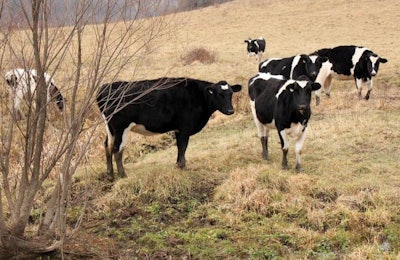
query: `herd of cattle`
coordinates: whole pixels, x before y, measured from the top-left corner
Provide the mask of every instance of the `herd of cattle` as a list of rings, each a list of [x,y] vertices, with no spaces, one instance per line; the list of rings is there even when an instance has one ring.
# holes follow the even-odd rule
[[[225,80],[216,83],[189,78],[165,78],[130,82],[122,81],[108,83],[101,86],[97,95],[97,104],[105,121],[107,134],[104,144],[107,162],[107,178],[112,181],[114,177],[112,160],[114,156],[119,177],[126,177],[122,158],[130,130],[147,136],[174,131],[178,150],[177,163],[179,168],[185,168],[186,164],[185,153],[191,136],[199,132],[207,123],[211,115],[217,110],[227,115],[233,114],[232,95],[242,89],[242,85],[230,85]],[[379,64],[388,62],[365,47],[349,46],[337,46],[339,47],[321,49],[309,54],[305,54],[284,58],[271,58],[259,63],[259,72],[248,80],[248,91],[252,113],[262,145],[262,157],[268,160],[268,133],[271,126],[275,126],[278,131],[283,153],[282,168],[288,168],[287,156],[289,145],[288,136],[295,138],[296,170],[301,171],[301,152],[305,138],[307,125],[311,115],[310,105],[312,92],[315,92],[316,104],[320,104],[320,94],[322,89],[329,97],[332,78],[345,79],[354,79],[360,99],[362,87],[365,83],[368,89],[364,99],[369,99],[373,84],[373,78],[378,72]],[[5,79],[12,92],[14,110],[21,114],[20,103],[27,95],[34,93],[38,82],[37,70],[14,69],[6,73]],[[48,101],[54,101],[62,112],[65,106],[65,99],[51,77],[44,72],[45,80],[48,86]],[[262,37],[256,40],[246,39],[248,55],[257,55],[260,62],[266,45]]]

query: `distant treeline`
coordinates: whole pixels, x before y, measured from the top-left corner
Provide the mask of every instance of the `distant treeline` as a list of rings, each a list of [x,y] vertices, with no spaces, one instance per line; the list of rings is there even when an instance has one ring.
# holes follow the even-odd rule
[[[231,1],[232,0],[51,0],[45,2],[48,7],[43,17],[47,16],[47,21],[50,26],[68,26],[76,23],[80,13],[85,9],[85,14],[82,18],[82,22],[86,24],[101,23],[105,21],[114,21],[129,20],[141,18],[153,17],[176,12],[186,11]],[[31,1],[5,1],[1,10],[0,23],[1,28],[9,28],[20,29],[27,28],[31,20]]]

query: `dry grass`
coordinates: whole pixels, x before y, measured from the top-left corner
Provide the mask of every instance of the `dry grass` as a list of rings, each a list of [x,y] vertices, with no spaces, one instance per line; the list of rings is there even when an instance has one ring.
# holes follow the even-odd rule
[[[237,0],[232,2],[176,15],[187,23],[172,34],[161,38],[152,46],[159,46],[148,59],[148,68],[135,72],[138,78],[155,78],[161,76],[185,76],[213,81],[225,80],[243,85],[242,93],[234,95],[234,105],[239,113],[229,117],[217,113],[201,133],[191,137],[187,152],[188,170],[180,171],[175,168],[176,148],[170,136],[162,135],[149,138],[133,135],[127,148],[125,161],[128,177],[111,185],[101,182],[98,177],[105,171],[103,144],[104,131],[99,127],[98,137],[88,152],[88,162],[76,176],[75,190],[85,187],[92,193],[83,236],[103,237],[109,244],[109,249],[94,252],[105,258],[117,255],[123,258],[154,258],[162,256],[176,258],[251,258],[260,259],[277,257],[298,258],[394,259],[399,257],[400,225],[399,205],[400,134],[398,124],[400,117],[399,49],[397,43],[400,33],[395,27],[400,23],[396,0],[370,1],[310,1]],[[266,162],[261,159],[261,146],[249,111],[247,95],[247,80],[257,72],[257,63],[253,60],[247,60],[244,39],[263,35],[267,42],[266,56],[288,56],[342,44],[365,45],[390,61],[382,65],[369,101],[358,101],[353,82],[333,81],[331,99],[322,98],[320,107],[312,104],[313,112],[303,154],[304,173],[298,175],[294,170],[295,159],[292,146],[289,152],[289,164],[293,168],[285,172],[280,169],[281,151],[276,131],[270,131],[270,160]],[[181,59],[198,45],[219,58],[209,64],[194,62],[189,65],[182,64]],[[151,152],[146,145],[157,147]],[[126,75],[132,75],[133,71],[125,71]]]

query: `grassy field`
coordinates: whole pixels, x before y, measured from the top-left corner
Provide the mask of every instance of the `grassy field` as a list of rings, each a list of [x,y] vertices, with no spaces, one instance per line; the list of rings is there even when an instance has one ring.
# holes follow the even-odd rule
[[[88,154],[88,160],[75,176],[69,220],[71,225],[77,221],[83,209],[83,200],[88,202],[82,226],[73,241],[67,242],[65,251],[89,258],[102,259],[244,259],[286,258],[337,259],[394,259],[400,257],[400,112],[399,47],[400,32],[397,28],[400,23],[397,0],[370,1],[324,0],[319,1],[303,0],[236,0],[231,2],[176,15],[183,23],[169,34],[150,44],[154,52],[145,58],[143,69],[137,72],[136,79],[153,78],[164,76],[184,76],[213,81],[226,80],[232,84],[243,84],[243,90],[233,98],[238,112],[229,117],[216,113],[201,133],[191,137],[186,155],[188,170],[182,171],[175,166],[176,150],[174,141],[170,135],[144,137],[132,134],[124,157],[128,177],[109,185],[98,177],[106,171],[103,149],[104,130],[99,128],[98,135]],[[301,53],[309,53],[320,48],[351,44],[366,46],[388,60],[388,64],[382,64],[369,101],[358,101],[354,82],[334,81],[330,100],[323,96],[320,107],[312,103],[312,115],[302,157],[304,172],[299,174],[294,171],[295,157],[292,144],[289,151],[289,170],[281,170],[280,165],[282,155],[277,132],[270,131],[270,161],[262,161],[261,147],[249,108],[247,92],[247,80],[258,72],[255,58],[247,60],[245,39],[262,36],[268,41],[264,58],[292,56]],[[215,61],[210,64],[199,63],[185,64],[181,59],[194,48],[203,48],[215,55]],[[126,71],[127,79],[132,72]]]

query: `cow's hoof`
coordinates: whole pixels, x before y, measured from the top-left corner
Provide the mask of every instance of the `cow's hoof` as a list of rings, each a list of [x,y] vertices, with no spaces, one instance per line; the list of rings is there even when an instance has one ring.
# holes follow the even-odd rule
[[[303,172],[303,168],[299,165],[296,165],[296,172],[299,173]]]
[[[109,173],[107,173],[105,177],[106,177],[106,180],[110,182],[114,182],[114,175]]]

